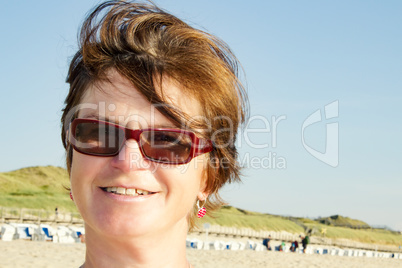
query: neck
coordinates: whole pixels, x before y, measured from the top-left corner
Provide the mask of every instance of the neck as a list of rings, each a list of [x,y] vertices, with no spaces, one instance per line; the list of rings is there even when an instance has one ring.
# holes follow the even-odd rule
[[[138,237],[113,237],[105,235],[95,231],[86,225],[86,259],[83,267],[87,268],[120,267],[122,268],[127,267],[140,268],[145,267],[188,268],[190,266],[186,258],[186,248],[185,241],[187,234],[187,224],[179,223],[171,229],[160,232]]]

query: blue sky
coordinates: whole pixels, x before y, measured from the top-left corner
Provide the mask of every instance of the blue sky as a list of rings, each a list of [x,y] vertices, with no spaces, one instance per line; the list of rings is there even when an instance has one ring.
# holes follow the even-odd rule
[[[252,158],[265,161],[263,166],[246,167],[243,172],[243,183],[225,187],[222,195],[232,205],[245,209],[275,214],[314,217],[338,214],[360,219],[375,225],[386,225],[402,231],[402,215],[399,211],[402,203],[401,125],[402,105],[402,49],[401,22],[402,1],[263,1],[185,1],[161,0],[156,3],[194,26],[215,34],[227,42],[239,59],[245,71],[249,94],[251,123],[246,137],[254,144],[269,144],[264,148],[258,149],[248,145],[245,139],[239,139],[241,160]],[[59,135],[61,110],[68,87],[64,82],[69,61],[77,48],[77,32],[86,14],[98,1],[68,1],[2,2],[0,57],[0,82],[1,136],[0,173],[28,166],[45,165],[64,166],[64,154]],[[322,162],[307,151],[302,142],[302,125],[317,110],[321,111],[323,120],[304,128],[304,141],[306,146],[325,154],[325,143],[334,144],[334,139],[326,139],[329,125],[338,126],[338,164],[334,167]],[[325,120],[324,106],[336,102],[336,117]],[[268,123],[271,132],[253,133],[252,128],[267,128]],[[274,119],[282,118],[273,132]]]

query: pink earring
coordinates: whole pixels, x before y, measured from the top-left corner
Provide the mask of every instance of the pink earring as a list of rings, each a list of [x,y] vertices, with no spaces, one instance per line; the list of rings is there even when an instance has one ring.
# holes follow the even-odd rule
[[[71,190],[70,192],[70,198],[73,202],[74,201],[73,196]]]
[[[203,204],[202,207],[200,207],[199,202],[201,200],[197,200],[197,204],[198,212],[197,217],[200,218],[204,217],[206,213],[206,209]]]

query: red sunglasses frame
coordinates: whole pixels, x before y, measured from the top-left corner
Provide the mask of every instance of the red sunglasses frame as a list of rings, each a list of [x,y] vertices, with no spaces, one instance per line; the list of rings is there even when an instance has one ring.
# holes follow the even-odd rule
[[[124,146],[125,142],[130,139],[134,139],[138,145],[143,158],[153,162],[168,164],[173,165],[178,165],[185,164],[189,162],[195,157],[212,151],[214,147],[211,141],[207,139],[199,138],[193,132],[179,129],[163,128],[132,129],[127,128],[110,122],[99,120],[93,119],[89,119],[77,118],[72,121],[69,126],[69,133],[67,136],[69,142],[76,151],[80,153],[93,156],[108,157],[114,156],[118,155]],[[150,157],[146,155],[144,151],[140,142],[140,135],[145,131],[165,131],[185,134],[191,137],[191,142],[192,140],[189,156],[186,160],[182,161],[174,162],[160,161],[156,159]],[[100,123],[105,125],[114,127],[124,131],[125,135],[125,139],[121,141],[119,148],[116,152],[109,154],[100,154],[82,151],[76,144],[76,140],[74,134],[79,123],[91,123],[98,124]]]

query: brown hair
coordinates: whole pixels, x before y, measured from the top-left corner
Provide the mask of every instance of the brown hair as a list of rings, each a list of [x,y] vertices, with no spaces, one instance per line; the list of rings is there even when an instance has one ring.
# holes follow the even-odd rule
[[[196,134],[212,139],[215,148],[209,155],[210,164],[206,169],[207,190],[210,194],[205,205],[209,213],[224,204],[217,191],[227,182],[240,181],[239,174],[240,167],[237,161],[237,150],[234,144],[238,127],[246,118],[246,96],[244,88],[238,77],[238,62],[226,44],[214,36],[192,27],[170,14],[150,3],[140,3],[121,1],[109,1],[98,5],[86,19],[81,29],[79,50],[72,59],[67,78],[70,88],[61,120],[62,124],[62,140],[67,152],[66,162],[68,171],[70,172],[72,157],[72,149],[66,140],[66,131],[70,123],[77,115],[74,109],[79,105],[84,94],[90,85],[105,79],[107,71],[114,69],[132,83],[139,92],[143,95],[165,116],[178,126],[183,121],[192,121],[181,112],[171,107],[163,95],[163,90],[156,90],[157,83],[162,83],[162,77],[172,78],[181,85],[185,93],[199,101],[203,110],[203,115],[209,122],[194,121],[195,129],[209,129]],[[189,219],[190,228],[194,226],[195,208]]]

